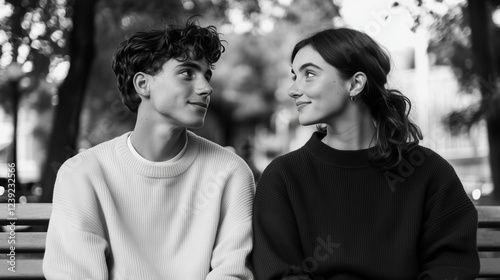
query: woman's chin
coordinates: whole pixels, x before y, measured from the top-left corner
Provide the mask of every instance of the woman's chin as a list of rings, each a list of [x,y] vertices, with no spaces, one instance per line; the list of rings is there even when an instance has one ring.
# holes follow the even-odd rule
[[[309,119],[303,118],[300,117],[300,115],[298,120],[299,122],[302,126],[308,126],[313,125],[319,123]]]

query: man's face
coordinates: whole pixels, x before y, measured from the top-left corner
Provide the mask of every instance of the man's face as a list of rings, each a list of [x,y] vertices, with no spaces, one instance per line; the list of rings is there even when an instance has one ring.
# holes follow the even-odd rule
[[[210,95],[213,90],[209,83],[212,73],[210,67],[204,59],[196,60],[189,59],[185,61],[179,61],[175,59],[170,59],[162,66],[162,71],[155,75],[150,77],[149,83],[150,105],[151,112],[147,114],[154,118],[161,118],[157,121],[163,122],[165,121],[176,127],[197,128],[203,126],[205,117],[210,101]]]

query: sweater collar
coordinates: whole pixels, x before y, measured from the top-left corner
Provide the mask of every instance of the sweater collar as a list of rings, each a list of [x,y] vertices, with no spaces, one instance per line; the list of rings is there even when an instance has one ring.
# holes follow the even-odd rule
[[[318,131],[313,133],[311,137],[306,144],[305,148],[316,157],[326,163],[340,167],[351,168],[361,167],[365,167],[370,165],[369,154],[370,150],[374,149],[376,147],[367,148],[369,149],[351,150],[339,150],[331,147],[327,145],[321,141],[327,134]]]
[[[163,178],[166,177],[173,177],[181,174],[193,163],[198,154],[199,146],[197,137],[192,131],[187,131],[187,145],[185,153],[182,158],[174,162],[169,161],[163,162],[149,162],[143,161],[134,156],[127,145],[127,139],[131,132],[128,132],[123,135],[118,137],[116,145],[116,150],[118,157],[123,163],[128,168],[134,173],[149,177]]]

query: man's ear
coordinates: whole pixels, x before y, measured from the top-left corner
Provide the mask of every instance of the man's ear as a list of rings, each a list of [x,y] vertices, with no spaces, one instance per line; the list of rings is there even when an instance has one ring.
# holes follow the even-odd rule
[[[142,97],[149,97],[149,81],[148,79],[149,75],[142,72],[138,72],[134,75],[133,80],[134,88],[141,98]]]
[[[352,76],[350,80],[351,84],[349,92],[350,93],[350,97],[356,97],[361,93],[365,86],[367,82],[367,78],[365,74],[362,72],[357,72]]]

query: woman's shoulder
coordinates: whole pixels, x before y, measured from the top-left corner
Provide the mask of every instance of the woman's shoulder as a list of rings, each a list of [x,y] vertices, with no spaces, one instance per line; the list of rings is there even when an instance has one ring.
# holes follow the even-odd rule
[[[305,155],[305,150],[306,150],[305,146],[302,146],[302,147],[280,155],[273,159],[272,162],[278,163],[280,164],[284,164],[288,162],[294,162],[297,160],[303,159]]]
[[[434,150],[428,147],[417,145],[405,153],[401,162],[396,168],[406,170],[414,170],[414,171],[431,178],[449,176],[456,173],[454,168],[447,159],[446,159]]]
[[[404,158],[411,163],[419,165],[433,165],[437,164],[442,165],[449,165],[449,162],[437,152],[430,148],[420,145],[418,145],[408,150],[405,154]]]
[[[264,172],[269,173],[270,171],[277,172],[283,172],[287,173],[292,170],[300,164],[298,163],[304,163],[306,155],[304,146],[300,148],[278,156],[271,160],[264,170]]]

